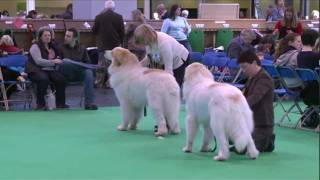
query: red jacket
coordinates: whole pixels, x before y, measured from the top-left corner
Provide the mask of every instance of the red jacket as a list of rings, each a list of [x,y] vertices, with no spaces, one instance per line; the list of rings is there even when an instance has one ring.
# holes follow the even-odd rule
[[[303,27],[301,23],[302,22],[297,22],[297,26],[295,27],[286,27],[282,26],[282,20],[281,20],[277,22],[275,26],[275,30],[276,28],[279,32],[279,39],[283,38],[284,37],[288,34],[287,31],[290,30],[301,35],[302,35],[303,31]]]
[[[0,44],[0,49],[9,53],[17,53],[21,51],[22,50],[14,46],[10,46],[3,44],[1,46]]]

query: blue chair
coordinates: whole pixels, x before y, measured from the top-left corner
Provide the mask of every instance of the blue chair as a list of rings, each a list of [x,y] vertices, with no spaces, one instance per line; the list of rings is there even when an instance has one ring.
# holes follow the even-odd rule
[[[202,59],[203,57],[202,53],[198,52],[191,52],[190,54],[190,58],[192,62],[198,62],[202,63]]]
[[[264,59],[261,61],[262,66],[263,65],[272,65],[273,63],[273,61],[272,60]]]
[[[310,82],[314,81],[319,84],[320,84],[320,79],[318,74],[314,71],[310,69],[300,68],[296,68],[295,70],[303,82],[306,87]],[[308,107],[311,108],[307,111],[304,111],[303,115],[301,117],[296,125],[296,127],[302,128],[302,125],[306,119],[307,119],[314,113],[320,113],[319,106],[320,108],[319,104],[313,104]],[[314,91],[318,91],[318,95],[319,93],[319,89],[314,89]],[[318,97],[313,97],[316,98],[320,98]],[[320,125],[319,123],[318,128]]]
[[[273,107],[274,107],[274,109],[279,105],[280,105],[283,111],[283,112],[287,112],[287,110],[283,104],[281,103],[283,102],[285,98],[289,96],[287,93],[286,89],[281,86],[279,87],[274,89],[275,100],[276,102]],[[275,65],[271,64],[262,64],[262,68],[268,73],[271,78],[273,78],[274,82],[279,82],[280,80],[280,76],[277,70]],[[288,116],[286,116],[289,121],[291,121],[290,117]]]
[[[280,77],[281,82],[286,91],[286,93],[293,101],[293,103],[285,113],[282,117],[279,123],[279,125],[282,125],[283,123],[284,118],[288,116],[291,113],[293,113],[292,109],[297,108],[299,114],[301,115],[304,113],[303,112],[299,104],[300,98],[300,93],[303,88],[304,88],[304,84],[302,80],[300,78],[297,73],[293,68],[285,66],[278,66],[277,69],[278,72]]]
[[[31,86],[31,81],[25,81],[13,80],[9,81],[5,80],[4,79],[1,69],[0,70],[0,86],[1,90],[2,100],[0,100],[0,103],[3,103],[7,112],[9,109],[9,102],[24,102],[24,107],[25,109],[28,103],[30,109],[31,106],[32,100],[33,99],[32,92],[28,91],[27,89],[30,84]],[[8,55],[10,56],[1,57],[0,60],[0,66],[5,67],[9,69],[20,73],[24,71],[24,67],[27,60],[27,56],[23,55]],[[9,89],[19,84],[22,89],[20,89],[26,92],[24,98],[24,99],[9,100],[7,96],[7,93]]]
[[[214,76],[217,81],[220,82],[223,80],[225,73],[224,71],[221,72],[220,70],[226,67],[227,64],[229,60],[229,58],[225,56],[224,57],[225,53],[208,52],[209,53],[205,53],[205,54],[203,57],[203,64],[207,66],[210,69]]]
[[[268,53],[266,53],[265,52],[264,57],[265,60],[274,61],[274,57]]]
[[[243,89],[245,85],[241,83],[237,83],[237,80],[241,73],[241,70],[239,64],[238,64],[236,59],[232,58],[234,59],[230,59],[227,64],[228,69],[230,73],[230,74],[231,75],[225,76],[225,79],[231,83],[228,83],[240,89]],[[235,76],[231,74],[231,71],[232,72],[236,72]]]

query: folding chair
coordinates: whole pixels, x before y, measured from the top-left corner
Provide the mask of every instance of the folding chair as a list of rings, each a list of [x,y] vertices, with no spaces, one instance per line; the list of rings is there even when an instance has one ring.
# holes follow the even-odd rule
[[[226,78],[224,79],[229,79],[227,80],[231,83],[230,84],[240,89],[243,89],[245,85],[240,83],[237,83],[237,81],[241,73],[241,70],[239,64],[238,64],[236,59],[233,58],[228,61],[227,66],[230,73],[232,71],[237,72],[234,78],[233,78],[231,74],[227,76],[225,76]]]
[[[279,72],[281,82],[286,91],[286,95],[290,97],[293,101],[293,103],[285,113],[282,117],[279,122],[279,125],[284,125],[283,122],[285,117],[289,117],[289,114],[293,112],[292,110],[296,107],[298,109],[298,113],[302,116],[303,112],[299,104],[300,96],[300,92],[304,87],[304,85],[302,81],[295,70],[293,68],[284,66],[278,66],[277,68],[278,74]]]
[[[213,74],[215,78],[218,82],[221,82],[223,79],[225,75],[225,68],[229,60],[229,59],[224,52],[207,52],[203,57],[203,64],[207,66]],[[222,72],[219,70],[223,69]]]
[[[274,92],[276,103],[273,105],[274,109],[275,109],[279,104],[284,112],[286,112],[287,111],[282,103],[285,98],[287,97],[286,94],[287,94],[286,89],[281,86],[279,88],[275,88],[274,91]],[[275,65],[266,63],[264,63],[263,62],[262,67],[269,75],[275,82],[280,80],[280,75],[278,73]],[[291,120],[289,116],[288,115],[287,117],[290,122]]]
[[[9,103],[10,102],[24,102],[24,108],[25,110],[28,103],[30,109],[33,97],[31,92],[27,90],[29,85],[32,83],[29,81],[9,80],[5,80],[3,76],[2,70],[0,68],[0,84],[2,99],[4,99],[0,101],[0,103],[5,105],[4,106],[6,111],[10,110]],[[0,58],[0,66],[2,66],[14,71],[18,72],[23,70],[24,68],[25,62],[27,61],[27,57],[23,55],[8,55],[10,56]],[[13,100],[8,99],[7,93],[9,89],[16,85],[20,85],[21,88],[22,86],[22,90],[26,92],[24,98],[22,99],[17,99]]]
[[[296,68],[296,71],[298,75],[304,83],[305,87],[309,82],[314,81],[315,81],[319,84],[320,83],[320,79],[318,74],[314,71],[310,69],[298,68]],[[296,125],[296,127],[302,128],[302,125],[306,119],[308,119],[314,112],[319,113],[320,113],[319,108],[320,107],[319,104],[314,104],[316,105],[310,105],[309,108],[311,108],[310,111],[304,112]],[[318,91],[319,94],[319,90],[314,89],[316,90],[314,91]],[[314,98],[318,98],[320,97],[316,97]],[[318,128],[320,125],[319,123]],[[316,127],[315,129],[317,129]]]
[[[190,58],[192,62],[198,62],[202,63],[202,60],[203,56],[201,52],[191,52],[190,54]]]

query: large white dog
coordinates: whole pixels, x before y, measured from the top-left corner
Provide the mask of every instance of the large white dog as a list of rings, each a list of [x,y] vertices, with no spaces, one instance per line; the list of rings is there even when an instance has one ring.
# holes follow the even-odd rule
[[[185,79],[183,87],[183,96],[186,101],[187,113],[186,122],[187,138],[186,145],[183,150],[186,152],[192,152],[192,145],[198,129],[199,124],[202,124],[204,128],[204,135],[201,150],[203,152],[210,152],[209,145],[213,138],[213,134],[216,138],[218,147],[218,155],[213,158],[216,160],[227,160],[229,157],[229,140],[234,142],[236,150],[239,152],[246,150],[248,156],[253,159],[257,158],[259,152],[256,148],[251,135],[254,126],[253,121],[253,114],[245,98],[242,94],[240,90],[233,86],[228,84],[215,82],[211,73],[206,67],[199,63],[193,63],[186,68]]]
[[[157,136],[162,136],[167,134],[168,132],[176,134],[180,132],[179,122],[180,100],[180,89],[174,77],[170,74],[162,70],[154,69],[149,69],[141,66],[136,56],[126,49],[118,47],[111,50],[112,62],[108,69],[110,76],[111,74],[110,81],[111,86],[115,91],[116,95],[120,103],[123,118],[123,122],[118,126],[118,130],[123,131],[130,129],[133,130],[137,128],[137,124],[142,115],[144,107],[148,104],[156,120],[158,127],[158,131],[154,133]],[[105,56],[108,56],[107,51]]]

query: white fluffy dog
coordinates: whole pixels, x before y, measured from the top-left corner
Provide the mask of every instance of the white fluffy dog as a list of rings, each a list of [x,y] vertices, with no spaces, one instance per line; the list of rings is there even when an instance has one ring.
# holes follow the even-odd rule
[[[180,100],[180,89],[174,77],[170,74],[162,70],[154,69],[149,69],[141,66],[136,56],[126,49],[118,47],[111,50],[112,62],[108,69],[110,76],[111,74],[110,81],[111,86],[115,91],[116,95],[120,103],[123,118],[123,122],[118,127],[119,131],[133,130],[137,128],[137,124],[142,115],[144,107],[148,104],[156,120],[158,127],[158,131],[154,133],[157,136],[162,136],[167,134],[168,132],[176,134],[180,132],[179,122]],[[108,56],[108,52],[106,52],[104,56]]]
[[[186,122],[187,138],[186,145],[183,150],[186,152],[192,152],[192,145],[198,129],[199,124],[202,124],[204,128],[204,135],[201,150],[203,152],[210,152],[209,145],[213,138],[213,134],[216,137],[218,149],[218,155],[213,158],[216,160],[227,160],[229,157],[229,140],[233,141],[236,149],[239,153],[245,150],[248,156],[253,159],[257,158],[259,152],[256,148],[251,135],[254,126],[253,121],[253,114],[245,98],[240,90],[231,85],[215,82],[211,73],[206,67],[199,63],[193,63],[186,68],[184,85],[183,86],[183,95],[186,102],[187,113]]]

